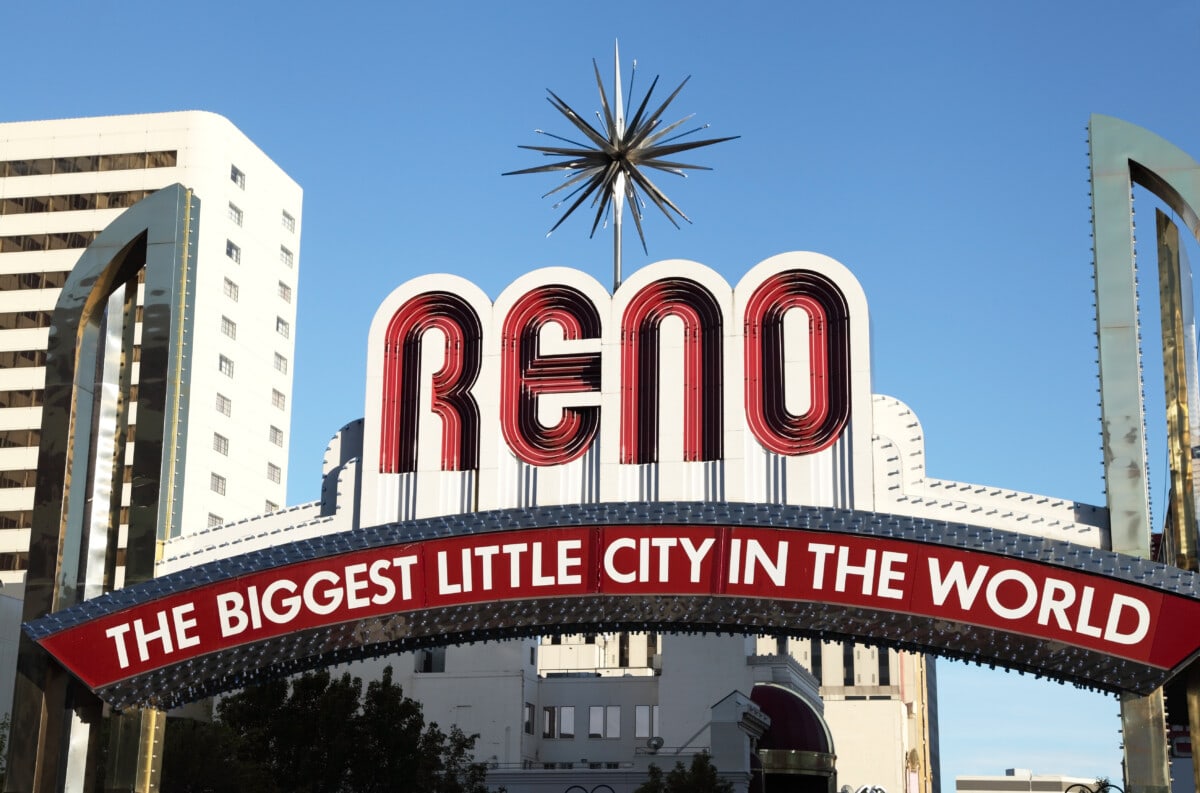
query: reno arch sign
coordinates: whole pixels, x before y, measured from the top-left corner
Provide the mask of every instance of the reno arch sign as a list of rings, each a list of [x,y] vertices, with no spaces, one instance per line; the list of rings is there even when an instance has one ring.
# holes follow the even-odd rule
[[[639,270],[612,295],[592,277],[574,270],[551,268],[530,273],[507,288],[494,303],[469,281],[444,275],[417,278],[391,293],[378,311],[370,332],[364,461],[364,522],[381,523],[455,511],[581,502],[684,499],[780,503],[787,488],[806,493],[803,504],[870,507],[870,381],[866,298],[857,282],[839,262],[814,253],[776,256],[750,270],[734,288],[715,272],[694,262],[662,262]]]
[[[1009,666],[1108,690],[1150,691],[1200,650],[1200,636],[1177,628],[1200,620],[1200,581],[1195,574],[1102,550],[1104,521],[1065,518],[1048,523],[1021,503],[1038,497],[979,488],[951,506],[913,493],[973,487],[927,479],[910,462],[921,450],[919,426],[899,402],[871,395],[866,302],[858,283],[841,264],[817,254],[793,252],[761,262],[732,287],[717,273],[693,262],[664,262],[639,270],[612,295],[586,273],[558,268],[528,273],[492,300],[463,278],[425,275],[400,287],[383,302],[369,331],[367,399],[360,448],[340,470],[336,517],[319,531],[299,522],[258,550],[230,557],[228,540],[183,537],[167,546],[191,543],[153,579],[27,624],[27,631],[69,670],[113,704],[171,706],[262,677],[357,657],[449,643],[528,635],[636,629],[764,632],[854,639]]]

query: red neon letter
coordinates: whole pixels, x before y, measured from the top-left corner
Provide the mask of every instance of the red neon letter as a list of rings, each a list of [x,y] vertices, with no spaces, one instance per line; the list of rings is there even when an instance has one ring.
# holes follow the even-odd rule
[[[621,463],[649,463],[658,461],[659,349],[659,330],[662,320],[669,316],[679,317],[685,325],[683,401],[684,443],[683,456],[685,461],[715,460],[722,456],[722,319],[719,305],[711,293],[697,282],[682,278],[668,278],[647,285],[635,295],[626,308],[622,321]]]
[[[584,294],[569,286],[549,285],[527,293],[517,300],[505,318],[502,335],[501,388],[500,420],[505,439],[518,458],[531,465],[556,465],[574,460],[585,452],[595,436],[599,423],[599,408],[595,406],[565,407],[557,424],[546,427],[538,418],[538,397],[542,395],[599,391],[600,384],[600,354],[544,355],[539,354],[540,331],[549,322],[561,326],[565,340],[600,337],[600,319],[596,307]]]
[[[432,409],[441,418],[443,427],[441,466],[443,470],[470,470],[477,467],[479,428],[478,406],[470,391],[478,375],[481,362],[481,323],[475,311],[462,297],[444,292],[427,292],[410,299],[399,308],[389,323],[384,342],[384,377],[381,425],[380,473],[403,473],[416,471],[420,383],[421,341],[426,331],[436,328],[445,335],[444,365],[431,377]]]
[[[791,270],[769,277],[754,291],[746,307],[745,326],[746,412],[749,426],[755,437],[770,451],[790,456],[816,453],[832,445],[840,436],[849,418],[850,387],[849,316],[845,298],[838,286],[824,276],[809,271]],[[790,414],[785,404],[783,316],[787,311],[794,308],[805,311],[809,321],[810,403],[803,415]]]

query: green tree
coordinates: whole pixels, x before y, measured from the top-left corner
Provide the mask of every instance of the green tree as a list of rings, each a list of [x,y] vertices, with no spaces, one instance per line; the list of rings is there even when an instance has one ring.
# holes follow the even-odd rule
[[[364,697],[361,680],[346,674],[334,679],[324,670],[251,687],[220,700],[215,722],[168,725],[161,790],[165,793],[222,793],[246,790],[274,793],[487,793],[485,765],[472,760],[475,736],[467,736],[456,726],[446,734],[435,724],[426,724],[419,704],[403,696],[388,667],[380,680],[368,683]]]
[[[635,790],[634,793],[665,793],[666,789],[666,784],[662,770],[655,764],[652,763],[649,767],[646,781]],[[682,768],[682,763],[677,763],[677,768]]]
[[[634,793],[734,793],[732,784],[720,778],[707,753],[701,753],[693,756],[690,767],[685,768],[682,762],[677,762],[674,768],[664,776],[662,770],[652,763],[649,769],[647,781],[636,789]]]
[[[10,714],[5,714],[2,720],[0,718],[0,789],[3,789],[6,779],[7,747],[9,731],[11,727]]]
[[[251,790],[261,793],[280,793],[267,767],[256,758],[250,759],[239,756],[239,738],[228,725],[217,722],[211,723],[182,718],[169,720],[165,731],[164,761],[160,788],[171,793],[238,793]]]

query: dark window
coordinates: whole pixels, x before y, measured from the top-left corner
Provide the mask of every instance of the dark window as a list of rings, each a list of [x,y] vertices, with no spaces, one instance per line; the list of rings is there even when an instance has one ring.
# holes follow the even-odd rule
[[[28,553],[24,552],[14,552],[10,553],[0,553],[0,570],[11,571],[25,570],[28,566]]]
[[[51,323],[52,313],[48,311],[22,311],[18,312],[0,312],[0,330],[19,329],[28,329],[49,327]]]
[[[0,392],[0,408],[33,407],[41,406],[43,403],[43,391],[40,389],[6,391]]]
[[[445,673],[445,648],[429,648],[420,650],[415,653],[415,664],[414,671],[420,673]]]
[[[879,648],[878,652],[879,672],[879,677],[878,684],[881,686],[891,686],[890,675],[890,652],[885,648]]]
[[[844,685],[849,686],[855,685],[854,666],[854,644],[847,642],[843,644],[843,669]]]
[[[21,447],[21,448],[38,446],[40,441],[40,430],[36,429],[13,429],[0,431],[0,448],[6,448]]]
[[[2,511],[0,514],[0,529],[21,528],[31,528],[31,511]]]
[[[166,167],[174,167],[177,163],[177,152],[173,150],[85,156],[63,157],[0,161],[0,176],[7,177],[120,170]]]
[[[50,249],[85,248],[95,239],[99,232],[95,231],[85,232],[66,232],[43,234],[0,236],[0,253],[38,251]]]

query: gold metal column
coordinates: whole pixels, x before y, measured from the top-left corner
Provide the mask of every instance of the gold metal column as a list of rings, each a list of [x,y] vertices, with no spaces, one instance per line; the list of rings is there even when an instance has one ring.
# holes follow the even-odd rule
[[[48,343],[41,440],[23,618],[29,622],[112,590],[116,571],[118,528],[127,523],[125,584],[151,580],[160,542],[177,529],[182,493],[174,486],[182,464],[180,446],[186,437],[186,402],[199,200],[177,184],[157,192],[120,215],[86,250],[68,277],[55,308]],[[14,793],[93,790],[101,772],[102,705],[96,697],[24,634],[19,649],[5,790]],[[140,710],[112,719],[104,788],[115,793],[154,793],[158,788],[164,713]],[[139,292],[141,296],[141,332],[136,425],[129,421]],[[122,482],[131,482],[127,522],[122,518]]]
[[[1185,288],[1190,292],[1192,279],[1184,277],[1185,262],[1181,253],[1178,228],[1165,213],[1156,209],[1156,226],[1165,402],[1168,428],[1167,437],[1170,487],[1169,498],[1168,544],[1175,566],[1197,572],[1196,508],[1193,482],[1190,410],[1192,400],[1199,395],[1189,394],[1188,333],[1194,326],[1194,317],[1188,309],[1190,300],[1185,303]],[[1200,665],[1192,664],[1183,683],[1186,687],[1189,730],[1192,736],[1200,736]],[[1200,791],[1200,765],[1193,754],[1192,766],[1195,789]]]

